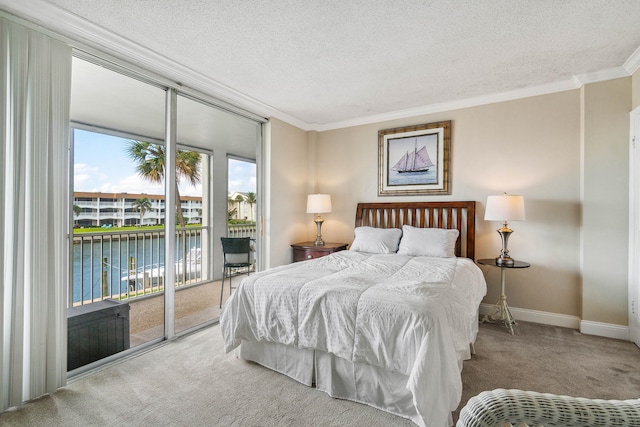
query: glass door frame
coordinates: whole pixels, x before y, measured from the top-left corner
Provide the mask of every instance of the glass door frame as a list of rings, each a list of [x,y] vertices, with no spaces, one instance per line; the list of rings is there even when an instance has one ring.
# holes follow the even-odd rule
[[[256,154],[257,204],[256,211],[258,256],[256,260],[256,269],[261,269],[263,261],[263,206],[264,202],[263,173],[263,140],[264,125],[268,122],[266,118],[190,88],[184,87],[180,84],[140,67],[78,43],[73,43],[73,56],[106,68],[112,71],[161,89],[165,91],[165,138],[163,142],[166,151],[165,168],[165,236],[175,235],[176,225],[174,220],[177,195],[175,189],[176,182],[175,169],[176,150],[183,146],[177,142],[177,96],[185,96],[231,114],[246,118],[256,123]],[[105,363],[115,359],[115,356],[122,357],[161,342],[192,332],[194,328],[176,333],[175,328],[175,253],[176,246],[175,239],[165,239],[165,256],[164,337],[157,338],[108,358],[104,359]],[[69,228],[73,230],[73,168],[70,166],[69,175]],[[87,123],[71,122],[69,127],[96,131],[100,128]],[[114,136],[132,136],[114,129],[103,129]],[[73,165],[73,140],[69,140],[70,165]],[[209,267],[213,278],[214,258],[209,257]],[[69,272],[72,267],[73,255],[70,250],[69,257]],[[211,253],[213,255],[213,230],[209,244]],[[205,153],[211,152],[205,148],[197,147],[201,151]],[[213,228],[213,218],[209,218],[209,227]],[[215,322],[207,322],[197,327],[202,327]],[[214,209],[209,209],[210,217]],[[213,167],[210,161],[209,168]],[[209,199],[210,204],[215,202]]]

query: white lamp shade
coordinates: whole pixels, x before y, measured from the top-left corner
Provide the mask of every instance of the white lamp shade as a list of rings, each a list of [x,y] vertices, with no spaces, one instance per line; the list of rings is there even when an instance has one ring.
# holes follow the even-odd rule
[[[505,195],[488,196],[486,206],[485,215],[484,219],[491,221],[521,221],[525,220],[524,200],[523,196],[511,195],[503,194]]]
[[[324,213],[331,213],[332,209],[331,199],[329,194],[314,194],[308,195],[307,204],[307,213],[317,213],[315,214]]]

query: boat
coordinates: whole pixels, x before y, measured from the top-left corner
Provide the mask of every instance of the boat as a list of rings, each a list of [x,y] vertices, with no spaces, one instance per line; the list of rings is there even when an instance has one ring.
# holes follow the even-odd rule
[[[434,165],[429,156],[425,145],[419,151],[417,148],[417,139],[416,137],[414,151],[412,152],[407,151],[395,165],[391,169],[400,173],[424,173],[429,171],[429,167],[434,166]]]
[[[145,288],[150,285],[157,286],[164,284],[164,265],[150,265],[152,266],[141,267],[135,270],[130,271],[121,277],[121,282],[127,284],[129,291],[139,290]],[[194,247],[190,249],[185,258],[177,261],[175,264],[175,270],[176,282],[186,281],[193,279],[201,278],[201,248]]]

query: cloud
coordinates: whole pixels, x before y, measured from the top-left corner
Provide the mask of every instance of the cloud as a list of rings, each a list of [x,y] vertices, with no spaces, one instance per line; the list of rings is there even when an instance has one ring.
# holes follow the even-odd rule
[[[229,171],[228,190],[230,194],[236,192],[256,192],[256,167],[255,163],[231,159],[229,162]]]
[[[164,184],[146,181],[141,179],[136,173],[115,181],[105,183],[99,187],[99,191],[103,192],[145,194],[164,194]]]
[[[95,184],[94,180],[99,174],[99,169],[96,167],[81,163],[77,163],[79,164],[74,164],[74,189],[77,191],[93,191],[88,188]]]

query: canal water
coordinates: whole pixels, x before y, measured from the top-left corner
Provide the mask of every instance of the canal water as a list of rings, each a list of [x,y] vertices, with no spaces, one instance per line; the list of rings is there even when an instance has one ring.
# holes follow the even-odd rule
[[[149,271],[154,268],[164,267],[165,253],[165,237],[156,235],[151,238],[128,239],[119,237],[110,239],[105,235],[101,241],[97,239],[77,241],[73,245],[73,304],[102,297],[104,282],[109,297],[129,292],[130,279],[136,276],[136,272]],[[200,248],[200,234],[196,236],[189,236],[186,240],[187,251],[193,248]],[[177,259],[182,258],[182,239],[177,239],[176,244]]]

